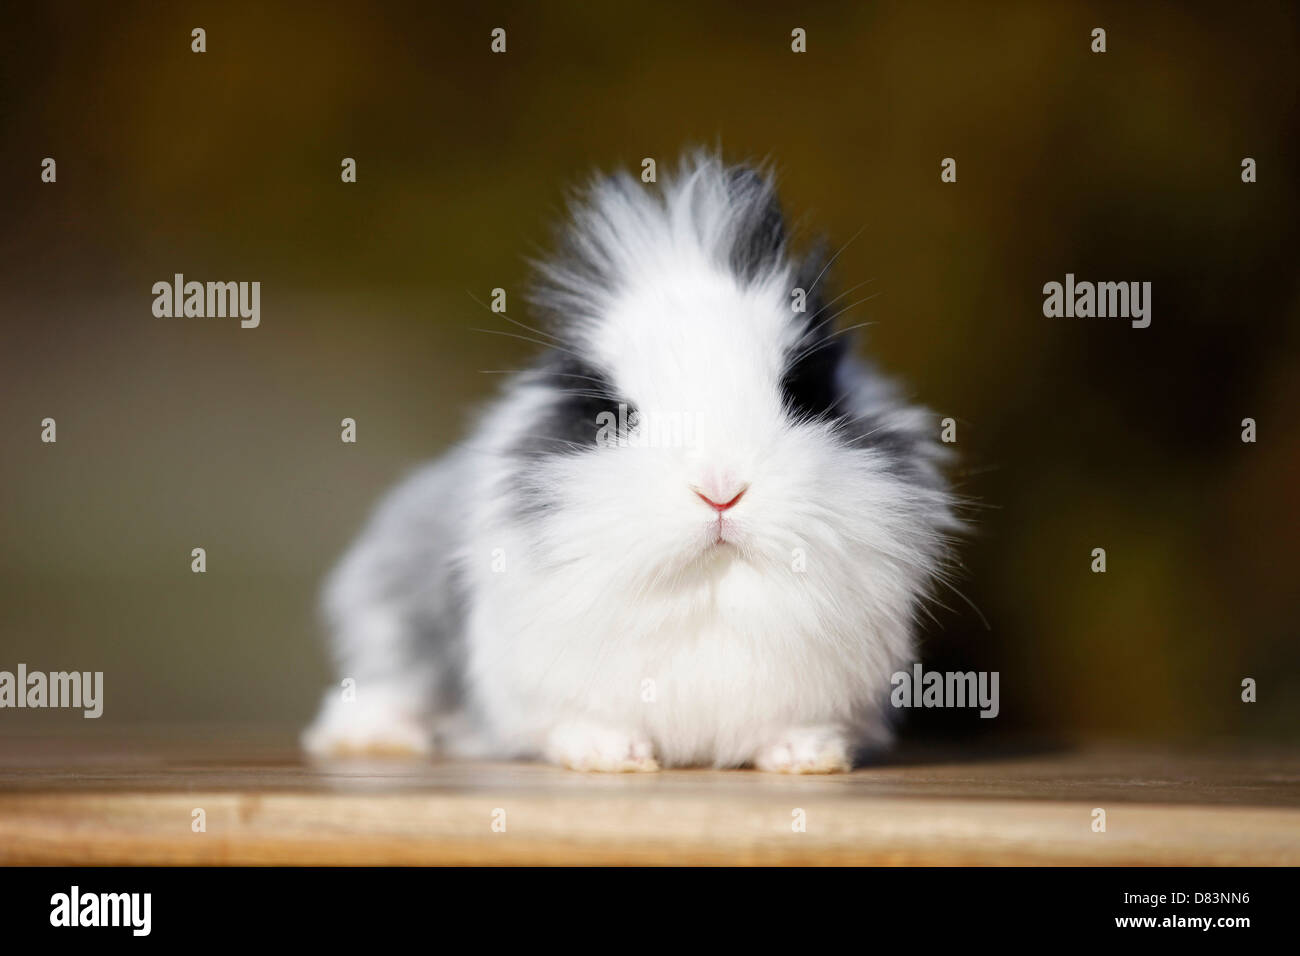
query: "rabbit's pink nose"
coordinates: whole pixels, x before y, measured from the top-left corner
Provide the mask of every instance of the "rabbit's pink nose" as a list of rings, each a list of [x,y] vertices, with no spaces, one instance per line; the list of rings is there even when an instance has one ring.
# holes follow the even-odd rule
[[[748,486],[745,486],[732,497],[724,502],[720,502],[715,500],[697,489],[695,494],[720,514],[726,511],[736,505],[745,493]]]

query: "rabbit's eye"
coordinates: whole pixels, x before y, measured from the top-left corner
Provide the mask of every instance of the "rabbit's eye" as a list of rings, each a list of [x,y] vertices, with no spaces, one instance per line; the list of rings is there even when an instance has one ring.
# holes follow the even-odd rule
[[[788,358],[781,384],[787,413],[797,420],[820,419],[836,417],[840,414],[840,396],[837,380],[838,369],[845,353],[844,338],[827,335],[817,340],[802,342]]]
[[[535,381],[546,387],[552,398],[534,426],[515,449],[516,453],[532,458],[558,454],[572,454],[606,443],[610,428],[627,428],[635,421],[636,407],[627,399],[619,395],[608,376],[589,363],[577,358],[557,353],[548,357],[537,371]]]

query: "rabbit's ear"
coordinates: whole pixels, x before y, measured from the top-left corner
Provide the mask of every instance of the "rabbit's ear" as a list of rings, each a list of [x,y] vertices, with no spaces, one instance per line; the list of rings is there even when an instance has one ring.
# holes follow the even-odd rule
[[[827,322],[824,307],[828,301],[826,290],[833,283],[826,241],[823,237],[817,237],[808,252],[795,262],[792,288],[803,290],[803,324],[808,328],[814,328],[821,322],[828,330],[833,327],[832,322]]]
[[[785,253],[786,241],[785,219],[771,177],[760,169],[749,165],[739,165],[727,170],[727,189],[732,208],[736,210],[735,231],[731,248],[730,267],[740,277],[748,282],[781,265]]]

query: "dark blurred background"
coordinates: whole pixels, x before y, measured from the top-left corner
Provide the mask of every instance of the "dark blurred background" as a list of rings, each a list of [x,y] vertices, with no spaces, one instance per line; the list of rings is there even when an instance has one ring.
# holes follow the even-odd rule
[[[1001,672],[1001,717],[981,722],[973,711],[918,713],[911,732],[1292,738],[1300,718],[1295,547],[1300,538],[1297,247],[1297,5],[1187,4],[663,3],[651,4],[62,4],[7,5],[0,29],[0,668],[104,670],[106,715],[97,723],[68,712],[0,711],[0,732],[39,726],[73,734],[145,722],[239,721],[288,726],[307,720],[329,675],[312,609],[319,582],[385,487],[457,438],[473,408],[530,355],[528,344],[471,330],[502,323],[475,304],[503,286],[521,303],[527,256],[546,243],[567,189],[591,171],[656,158],[663,174],[686,145],[719,143],[729,158],[771,157],[790,213],[839,248],[834,284],[882,293],[841,321],[875,323],[859,346],[905,380],[915,399],[958,421],[959,490],[979,504],[959,587],[989,623],[949,592],[923,639],[926,667]],[[1153,282],[1153,325],[1136,331],[1125,320],[1044,318],[1042,286],[1070,272],[1080,279]],[[242,330],[236,319],[155,319],[151,286],[179,271],[196,280],[261,281],[261,328]],[[1259,703],[1240,703],[1241,679],[1259,680]],[[341,418],[358,420],[358,444],[339,442]],[[190,573],[191,548],[207,548],[208,573]],[[489,32],[507,28],[508,53],[489,52]],[[1106,28],[1108,53],[1090,53],[1092,28]],[[57,419],[58,444],[39,441],[44,417]],[[342,158],[357,159],[358,183],[340,182]],[[1107,549],[1108,573],[1090,572],[1092,548]],[[940,183],[942,158],[957,159],[957,183]],[[808,53],[790,52],[792,28],[807,30]],[[57,159],[57,184],[39,181],[45,156]],[[1240,181],[1245,156],[1258,160],[1258,183]],[[207,30],[207,53],[190,52],[192,28]],[[1258,420],[1258,443],[1239,440],[1246,416]]]

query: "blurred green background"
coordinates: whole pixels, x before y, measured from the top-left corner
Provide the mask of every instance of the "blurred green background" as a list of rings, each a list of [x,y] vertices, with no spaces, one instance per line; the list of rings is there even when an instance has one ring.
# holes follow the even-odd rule
[[[0,668],[104,670],[106,715],[97,723],[68,712],[0,711],[0,734],[33,726],[74,733],[144,722],[236,721],[288,726],[307,720],[328,675],[312,609],[319,581],[385,487],[457,438],[474,406],[531,354],[525,343],[471,331],[495,320],[474,303],[499,286],[518,294],[569,188],[595,167],[670,165],[687,145],[720,144],[729,158],[771,157],[790,213],[837,248],[862,229],[835,264],[839,290],[870,278],[880,296],[843,319],[875,322],[862,346],[940,416],[958,418],[959,490],[981,503],[959,586],[990,624],[949,593],[923,640],[926,666],[1000,671],[1001,718],[919,713],[913,734],[1018,733],[1292,737],[1300,721],[1295,547],[1300,538],[1297,232],[1299,14],[1292,3],[1194,8],[1184,4],[666,3],[650,4],[30,4],[6,7],[0,39],[0,318]],[[1070,271],[1081,279],[1152,281],[1153,325],[1137,331],[1121,320],[1043,318],[1041,287]],[[179,272],[192,279],[261,281],[261,328],[242,330],[235,319],[155,319],[150,286]],[[1259,680],[1259,703],[1240,703],[1241,678]],[[358,420],[358,444],[338,441],[343,416]],[[190,549],[207,548],[208,573],[190,573]],[[489,32],[507,28],[508,53],[489,53]],[[341,158],[357,159],[358,183],[340,183]],[[1090,30],[1108,30],[1108,53],[1090,53]],[[1090,573],[1092,548],[1107,548],[1108,573]],[[58,444],[38,440],[45,416],[58,420]],[[940,183],[942,158],[957,159],[958,183]],[[57,159],[58,183],[40,183],[40,161]],[[1258,420],[1258,443],[1240,442],[1244,416]],[[792,28],[807,29],[808,53],[790,52]],[[1244,156],[1258,160],[1258,183],[1240,181]],[[207,53],[190,52],[191,28],[207,30]]]

